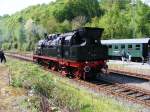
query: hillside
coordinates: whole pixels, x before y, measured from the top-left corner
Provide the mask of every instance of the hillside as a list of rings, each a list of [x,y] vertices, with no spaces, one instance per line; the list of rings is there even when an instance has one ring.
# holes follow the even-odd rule
[[[139,0],[137,2],[135,6],[132,6],[129,0],[122,1],[118,0],[112,0],[114,1],[106,0],[56,0],[56,2],[52,2],[48,4],[37,5],[35,6],[31,6],[23,10],[12,15],[5,15],[2,17],[0,17],[0,36],[4,41],[3,48],[6,49],[14,48],[15,49],[26,50],[30,50],[34,49],[35,43],[41,38],[42,38],[44,33],[48,33],[65,32],[84,26],[97,27],[102,27],[106,29],[103,35],[103,39],[118,38],[133,38],[134,35],[137,38],[141,38],[145,37],[150,36],[150,8],[148,5],[144,4]]]

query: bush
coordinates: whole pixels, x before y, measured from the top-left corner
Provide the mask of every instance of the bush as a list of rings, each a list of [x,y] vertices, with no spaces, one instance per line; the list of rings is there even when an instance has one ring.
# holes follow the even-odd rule
[[[64,107],[68,109],[71,112],[101,112],[112,112],[112,110],[116,112],[133,112],[134,108],[128,107],[120,104],[116,101],[110,98],[108,98],[104,96],[98,96],[92,93],[90,93],[86,90],[77,86],[78,85],[72,84],[72,82],[65,78],[61,78],[57,76],[56,75],[43,70],[36,65],[26,62],[20,62],[16,60],[8,60],[7,66],[8,65],[11,71],[12,77],[12,85],[16,87],[32,88],[36,92],[45,96],[52,102],[59,107],[64,108]]]
[[[6,50],[10,50],[11,48],[11,44],[9,43],[3,43],[2,45],[2,49]]]

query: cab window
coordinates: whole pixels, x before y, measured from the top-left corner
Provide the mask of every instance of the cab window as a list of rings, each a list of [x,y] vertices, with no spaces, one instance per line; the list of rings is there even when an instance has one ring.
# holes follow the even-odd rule
[[[112,45],[110,45],[107,47],[111,49],[112,47]]]

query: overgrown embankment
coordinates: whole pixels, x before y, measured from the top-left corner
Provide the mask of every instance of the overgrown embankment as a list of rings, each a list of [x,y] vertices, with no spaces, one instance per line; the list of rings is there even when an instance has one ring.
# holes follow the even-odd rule
[[[37,93],[39,93],[45,96],[53,103],[57,106],[61,108],[65,108],[71,112],[117,112],[136,112],[138,111],[128,105],[126,105],[126,106],[121,103],[117,102],[117,101],[110,98],[108,98],[104,96],[95,95],[89,92],[82,88],[80,88],[74,84],[70,84],[70,83],[69,79],[59,77],[40,68],[39,66],[28,62],[21,62],[17,60],[11,59],[9,59],[7,64],[10,69],[11,75],[12,75],[12,79],[11,84],[15,87],[21,87],[34,90]],[[40,111],[40,109],[37,104],[34,108],[34,110],[39,111]],[[35,102],[38,104],[40,103]]]
[[[32,112],[26,108],[24,108],[19,104],[22,102],[26,99],[27,99],[26,93],[25,89],[20,88],[16,88],[9,86],[9,71],[7,67],[3,64],[0,63],[0,112]]]

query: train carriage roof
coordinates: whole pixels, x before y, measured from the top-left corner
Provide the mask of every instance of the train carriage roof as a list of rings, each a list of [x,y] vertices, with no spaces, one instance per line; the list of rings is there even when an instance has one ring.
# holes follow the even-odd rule
[[[131,44],[129,43],[133,44],[146,43],[150,44],[150,38],[143,38],[139,39],[119,39],[105,40],[101,40],[101,43],[104,44]]]

